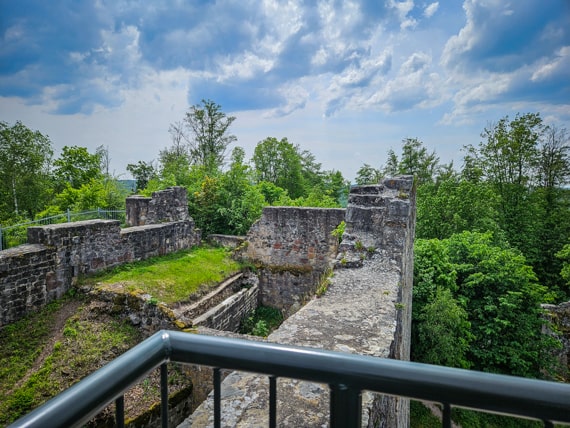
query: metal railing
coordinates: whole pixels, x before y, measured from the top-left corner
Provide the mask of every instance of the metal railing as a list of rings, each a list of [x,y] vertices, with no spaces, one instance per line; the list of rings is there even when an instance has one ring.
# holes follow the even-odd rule
[[[365,390],[441,403],[443,407],[443,427],[451,427],[451,407],[455,406],[542,420],[547,427],[552,427],[555,422],[570,423],[570,385],[566,384],[379,358],[268,343],[199,335],[172,331],[160,331],[108,364],[14,423],[11,427],[65,427],[80,426],[88,421],[114,400],[116,404],[116,426],[124,426],[124,392],[156,367],[161,367],[161,415],[162,427],[168,427],[168,394],[167,365],[168,361],[214,366],[214,426],[221,427],[221,383],[220,368],[267,374],[270,378],[269,423],[271,427],[276,427],[276,378],[283,377],[328,384],[331,388],[330,409],[330,427],[360,427],[361,410],[360,393]]]
[[[97,208],[96,209],[78,212],[72,212],[68,210],[64,213],[46,217],[40,219],[18,224],[5,227],[0,227],[0,250],[2,250],[19,245],[27,243],[27,228],[31,226],[63,223],[83,220],[98,219],[109,219],[118,220],[125,224],[126,213],[125,210],[109,210]]]

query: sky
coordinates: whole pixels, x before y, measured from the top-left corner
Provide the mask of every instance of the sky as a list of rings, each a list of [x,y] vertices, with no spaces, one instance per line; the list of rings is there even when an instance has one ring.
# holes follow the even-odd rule
[[[249,160],[257,143],[268,137],[284,138],[313,153],[324,170],[339,170],[351,181],[364,163],[380,169],[386,163],[388,149],[399,153],[403,138],[418,138],[443,161],[461,167],[463,145],[480,143],[482,129],[506,115],[513,119],[517,113],[540,112],[545,123],[570,128],[570,0],[403,0],[291,0],[147,1],[125,0],[0,0],[0,122],[21,123],[50,137],[57,155],[63,146],[109,147],[112,173],[121,178],[130,178],[125,166],[129,163],[157,161],[159,151],[171,145],[169,125],[182,119],[188,108],[206,98],[218,103],[226,114],[237,117],[230,129]]]

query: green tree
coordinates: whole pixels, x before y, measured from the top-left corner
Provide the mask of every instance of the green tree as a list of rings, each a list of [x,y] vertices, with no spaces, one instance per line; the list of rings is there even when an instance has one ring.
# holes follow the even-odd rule
[[[77,146],[64,146],[60,157],[54,161],[54,175],[56,179],[58,191],[63,190],[68,183],[73,189],[79,189],[82,185],[87,184],[92,180],[97,180],[103,177],[101,170],[101,153],[90,154],[86,148]]]
[[[558,294],[560,299],[565,297],[558,287],[560,266],[559,262],[554,255],[561,249],[570,230],[568,191],[563,187],[568,181],[570,167],[568,135],[564,129],[553,127],[545,127],[538,113],[519,114],[512,120],[506,117],[487,127],[482,134],[483,140],[478,147],[467,146],[466,164],[468,171],[464,174],[480,181],[484,180],[493,187],[498,196],[499,223],[511,245],[523,252],[542,282]]]
[[[464,305],[468,318],[472,340],[466,357],[473,369],[529,377],[541,377],[541,369],[546,369],[549,352],[556,343],[552,338],[541,333],[544,321],[540,304],[546,299],[546,288],[538,284],[536,276],[521,254],[488,233],[462,232],[444,240],[430,240],[427,244],[419,240],[416,244],[416,255],[414,271],[414,308],[416,320],[430,301],[430,294],[439,287],[450,290],[460,306]],[[430,340],[425,337],[418,337],[420,341]]]
[[[416,237],[424,239],[436,238],[441,239],[448,238],[452,235],[464,231],[484,232],[492,231],[498,234],[502,233],[498,223],[499,216],[498,211],[499,199],[492,186],[484,182],[476,183],[462,179],[451,178],[437,183],[428,183],[418,186],[417,195],[417,214]]]
[[[299,148],[291,143],[285,138],[278,140],[273,137],[268,137],[256,145],[252,159],[257,176],[257,182],[265,181],[273,184],[286,190],[289,195],[292,199],[305,195],[305,188],[303,180],[303,161],[299,152]]]
[[[51,196],[51,189],[50,170],[53,153],[51,140],[38,131],[32,131],[18,120],[12,127],[5,122],[0,122],[0,219],[23,215],[31,218],[42,209]]]
[[[148,163],[140,160],[135,164],[128,164],[126,167],[127,171],[129,171],[135,179],[137,184],[136,185],[137,191],[141,191],[147,187],[149,180],[157,178],[157,173],[152,161]]]
[[[382,177],[381,171],[365,163],[357,172],[357,176],[356,176],[355,180],[358,185],[377,184],[379,183]]]
[[[416,138],[407,138],[402,141],[402,152],[400,160],[398,164],[398,170],[399,174],[414,175],[419,184],[433,181],[438,173],[439,163],[439,159],[434,151],[428,153],[427,149],[423,146],[423,142]]]
[[[204,167],[205,170],[209,175],[221,169],[224,163],[226,151],[229,145],[237,140],[235,136],[229,133],[229,129],[236,117],[226,115],[221,109],[221,106],[210,100],[202,100],[200,104],[194,105],[190,107],[183,120],[183,127],[179,125],[174,126],[184,139],[188,145],[189,149],[188,153],[193,164]]]

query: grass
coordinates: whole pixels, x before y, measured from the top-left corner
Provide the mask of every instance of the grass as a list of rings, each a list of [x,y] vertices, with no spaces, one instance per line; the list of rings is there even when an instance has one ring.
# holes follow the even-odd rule
[[[7,425],[112,360],[141,341],[142,333],[128,322],[123,322],[107,314],[91,310],[90,301],[85,295],[78,293],[55,302],[17,322],[0,328],[0,426]],[[188,299],[190,295],[206,286],[217,284],[232,274],[240,271],[241,265],[230,258],[227,249],[202,247],[121,266],[93,277],[83,278],[81,283],[86,285],[123,283],[127,288],[140,289],[151,295],[153,301],[169,303]],[[144,380],[132,390],[136,399],[130,400],[133,409],[126,408],[126,418],[136,417],[142,410],[150,408],[160,396],[155,393],[159,387],[159,377],[155,373]],[[187,387],[187,380],[175,366],[169,367],[169,383],[174,381],[173,389]],[[106,409],[101,418],[109,415]]]
[[[187,300],[189,296],[203,287],[217,284],[229,276],[241,270],[241,265],[229,257],[229,251],[223,248],[199,247],[190,250],[153,258],[141,262],[125,264],[105,273],[83,279],[82,284],[111,284],[120,282],[134,289],[140,289],[149,294],[159,301],[166,303],[172,303]]]
[[[62,330],[53,331],[56,314],[69,301],[67,299],[50,305],[37,313],[8,326],[0,330],[0,341],[3,345],[0,351],[0,425],[9,424],[106,363],[136,344],[141,338],[139,331],[131,326],[113,319],[104,317],[94,319],[87,315],[88,310],[82,307],[66,321]]]

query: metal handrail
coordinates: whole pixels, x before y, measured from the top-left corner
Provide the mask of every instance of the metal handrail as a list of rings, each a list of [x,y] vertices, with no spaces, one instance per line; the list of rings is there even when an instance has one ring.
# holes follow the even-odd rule
[[[561,383],[494,374],[409,362],[270,343],[199,335],[173,331],[160,331],[108,364],[14,423],[11,427],[60,427],[81,426],[114,400],[119,399],[126,390],[154,369],[170,361],[203,365],[258,373],[276,377],[284,377],[329,384],[332,391],[347,390],[354,396],[364,390],[442,403],[447,409],[451,405],[542,420],[549,426],[553,422],[570,423],[570,385]],[[358,415],[360,411],[348,407],[334,410],[337,415]],[[335,405],[353,406],[355,400],[335,400]],[[163,400],[163,410],[167,406]]]

